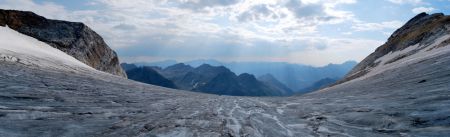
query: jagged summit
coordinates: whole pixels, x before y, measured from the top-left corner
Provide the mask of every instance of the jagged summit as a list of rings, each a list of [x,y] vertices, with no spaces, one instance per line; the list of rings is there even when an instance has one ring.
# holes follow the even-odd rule
[[[197,71],[201,71],[205,73],[205,72],[208,73],[208,72],[213,73],[232,73],[231,70],[230,70],[227,68],[223,66],[212,66],[208,64],[203,64],[198,67],[194,69]]]
[[[189,65],[187,65],[183,63],[179,63],[171,66],[168,66],[168,67],[163,70],[165,71],[184,71],[194,69],[194,68]]]
[[[354,79],[363,76],[370,72],[372,68],[379,67],[392,63],[417,53],[425,49],[429,51],[442,46],[438,45],[444,45],[450,41],[447,37],[448,34],[450,34],[450,16],[439,13],[431,14],[424,13],[420,13],[411,19],[404,25],[400,28],[395,31],[389,38],[386,43],[377,48],[376,50],[363,60],[350,71],[343,80],[337,82],[340,83]],[[389,55],[389,60],[385,59],[383,61],[379,59],[383,57],[388,57],[385,55]]]
[[[0,9],[0,26],[7,26],[23,34],[30,36],[48,44],[51,46],[60,50],[88,65],[98,70],[120,76],[126,77],[125,73],[120,66],[118,57],[114,51],[108,47],[101,36],[82,23],[47,19],[32,12],[12,10],[6,10]]]

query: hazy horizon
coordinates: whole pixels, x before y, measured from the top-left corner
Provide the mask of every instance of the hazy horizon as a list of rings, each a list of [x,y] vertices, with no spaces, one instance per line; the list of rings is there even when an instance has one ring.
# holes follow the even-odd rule
[[[321,65],[314,65],[291,62],[275,61],[245,61],[241,60],[237,61],[224,61],[213,59],[195,59],[189,60],[191,59],[183,60],[167,59],[161,60],[157,60],[137,59],[132,59],[122,58],[121,62],[119,63],[126,63],[133,64],[138,63],[136,64],[143,63],[156,63],[169,62],[180,63],[199,62],[211,62],[230,63],[284,63],[294,65],[301,65],[315,67],[323,67],[332,64],[342,64],[350,62],[359,63],[358,61],[352,60],[348,60],[343,62],[337,63],[332,63]],[[214,64],[210,64],[208,65],[212,65]]]

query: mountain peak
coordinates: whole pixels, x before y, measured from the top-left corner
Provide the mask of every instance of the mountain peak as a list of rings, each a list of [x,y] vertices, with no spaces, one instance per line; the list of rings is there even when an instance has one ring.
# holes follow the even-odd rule
[[[189,70],[194,68],[189,65],[187,65],[183,63],[178,63],[170,66],[169,66],[163,70],[173,70],[180,69],[184,69]]]
[[[227,68],[223,66],[212,66],[208,64],[203,64],[198,67],[194,69],[201,72],[206,72],[221,73],[228,72],[232,73],[231,70],[230,70]]]
[[[247,73],[243,73],[239,75],[238,78],[245,79],[253,79],[251,80],[255,79],[256,80],[255,76],[251,74]]]
[[[189,66],[189,67],[191,66],[183,63],[178,63],[171,66],[178,67],[185,67]]]
[[[204,68],[209,67],[214,67],[208,64],[202,63],[204,64],[202,64],[198,67],[201,68],[206,67]]]
[[[431,14],[431,15],[424,12],[421,13],[415,16],[405,23],[402,27],[398,29],[392,34],[388,40],[389,41],[399,36],[401,36],[408,32],[414,30],[412,29],[421,25],[424,25],[428,23],[433,20],[441,18],[446,16],[442,13],[437,13]]]
[[[345,61],[345,62],[341,64],[348,65],[354,65],[358,64],[358,62],[354,60],[347,60],[349,61]]]

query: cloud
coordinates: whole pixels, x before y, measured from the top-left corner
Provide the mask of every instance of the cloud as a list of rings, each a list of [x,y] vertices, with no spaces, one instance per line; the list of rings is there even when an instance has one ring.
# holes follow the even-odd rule
[[[248,10],[244,12],[237,16],[237,18],[240,22],[255,21],[260,20],[264,20],[268,18],[277,19],[281,17],[271,9],[269,9],[268,5],[264,4],[260,4],[262,5],[257,5],[253,6]]]
[[[286,2],[286,7],[292,12],[293,12],[296,17],[299,18],[318,17],[326,15],[325,10],[324,12],[325,7],[323,4],[317,3],[310,3],[308,4],[301,1],[295,0],[290,0],[287,4]]]
[[[184,7],[194,9],[200,9],[208,7],[223,6],[227,6],[235,4],[239,2],[239,0],[180,0],[179,3],[180,3],[180,7]]]
[[[414,5],[418,4],[422,4],[423,3],[422,0],[388,0],[388,1],[393,3],[396,4],[414,4]]]
[[[342,9],[341,5],[356,3],[356,0],[301,0],[297,1],[287,0],[268,1],[264,0],[232,0],[228,1],[186,0],[97,0],[88,2],[82,6],[93,6],[84,10],[69,10],[59,4],[44,2],[34,2],[30,0],[0,0],[0,7],[26,10],[30,10],[50,18],[81,22],[85,23],[101,35],[110,46],[117,51],[121,58],[126,57],[131,60],[135,57],[161,59],[195,59],[208,58],[235,61],[250,60],[285,61],[318,65],[342,62],[348,60],[361,60],[382,42],[366,39],[346,39],[324,36],[329,32],[318,32],[318,28],[325,25],[352,22],[355,18],[352,12]],[[399,25],[394,23],[387,22],[383,23],[362,23],[352,28],[361,31],[370,31],[366,28],[379,29],[390,29]],[[56,1],[62,3],[65,1]]]
[[[413,9],[412,8],[412,12],[415,14],[418,14],[423,12],[427,12],[427,13],[431,12],[435,10],[433,7],[418,7]]]
[[[352,30],[353,29],[357,31],[379,31],[387,29],[396,29],[401,27],[404,23],[401,21],[393,20],[395,21],[389,21],[377,23],[358,23],[353,26],[352,25]]]
[[[147,46],[142,46],[141,48],[131,47],[135,50],[160,52],[165,50],[174,51],[172,55],[164,54],[155,54],[149,55],[144,53],[136,55],[134,51],[130,51],[131,54],[122,55],[126,62],[153,61],[158,61],[170,59],[174,59],[180,61],[185,61],[197,59],[202,59],[206,56],[215,55],[208,59],[213,59],[225,61],[260,61],[283,62],[307,64],[317,66],[323,66],[329,64],[330,62],[337,63],[341,63],[350,60],[355,60],[359,61],[366,57],[368,53],[373,52],[375,48],[382,44],[382,41],[363,39],[339,39],[323,37],[316,37],[311,39],[300,39],[294,40],[293,45],[289,45],[281,46],[275,43],[264,41],[259,41],[259,46],[245,46],[221,44],[222,45],[205,44],[201,44],[202,48],[196,48],[197,47],[198,46],[188,45],[160,48],[163,46],[156,46],[152,48]],[[217,49],[221,49],[221,51],[211,50],[216,48]],[[188,49],[195,48],[195,51]]]
[[[136,26],[127,24],[120,24],[115,26],[112,28],[116,29],[128,31],[131,31],[137,29]]]
[[[59,19],[66,19],[66,17],[67,13],[64,7],[51,2],[44,2],[40,4],[35,3],[31,0],[0,0],[1,4],[0,3],[0,8],[5,9],[25,10],[26,11],[33,11],[37,14],[48,17],[48,18]]]
[[[323,39],[328,46],[325,50],[307,50],[295,51],[288,54],[285,58],[279,60],[288,60],[288,62],[296,63],[309,64],[316,66],[323,66],[330,62],[341,63],[349,60],[353,60],[360,61],[366,57],[368,53],[370,53],[374,51],[376,47],[377,47],[383,43],[382,41],[371,40],[365,39],[350,39],[344,38],[340,39],[328,38]]]

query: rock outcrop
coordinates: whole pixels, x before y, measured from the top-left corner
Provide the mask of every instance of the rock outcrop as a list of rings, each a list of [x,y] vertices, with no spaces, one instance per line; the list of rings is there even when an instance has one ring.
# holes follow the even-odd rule
[[[125,73],[120,66],[118,57],[114,51],[108,47],[108,45],[104,42],[103,38],[83,23],[47,19],[32,12],[12,10],[6,10],[0,9],[0,26],[7,26],[23,34],[30,36],[48,44],[51,46],[60,50],[88,65],[98,70],[119,76],[126,77]]]

